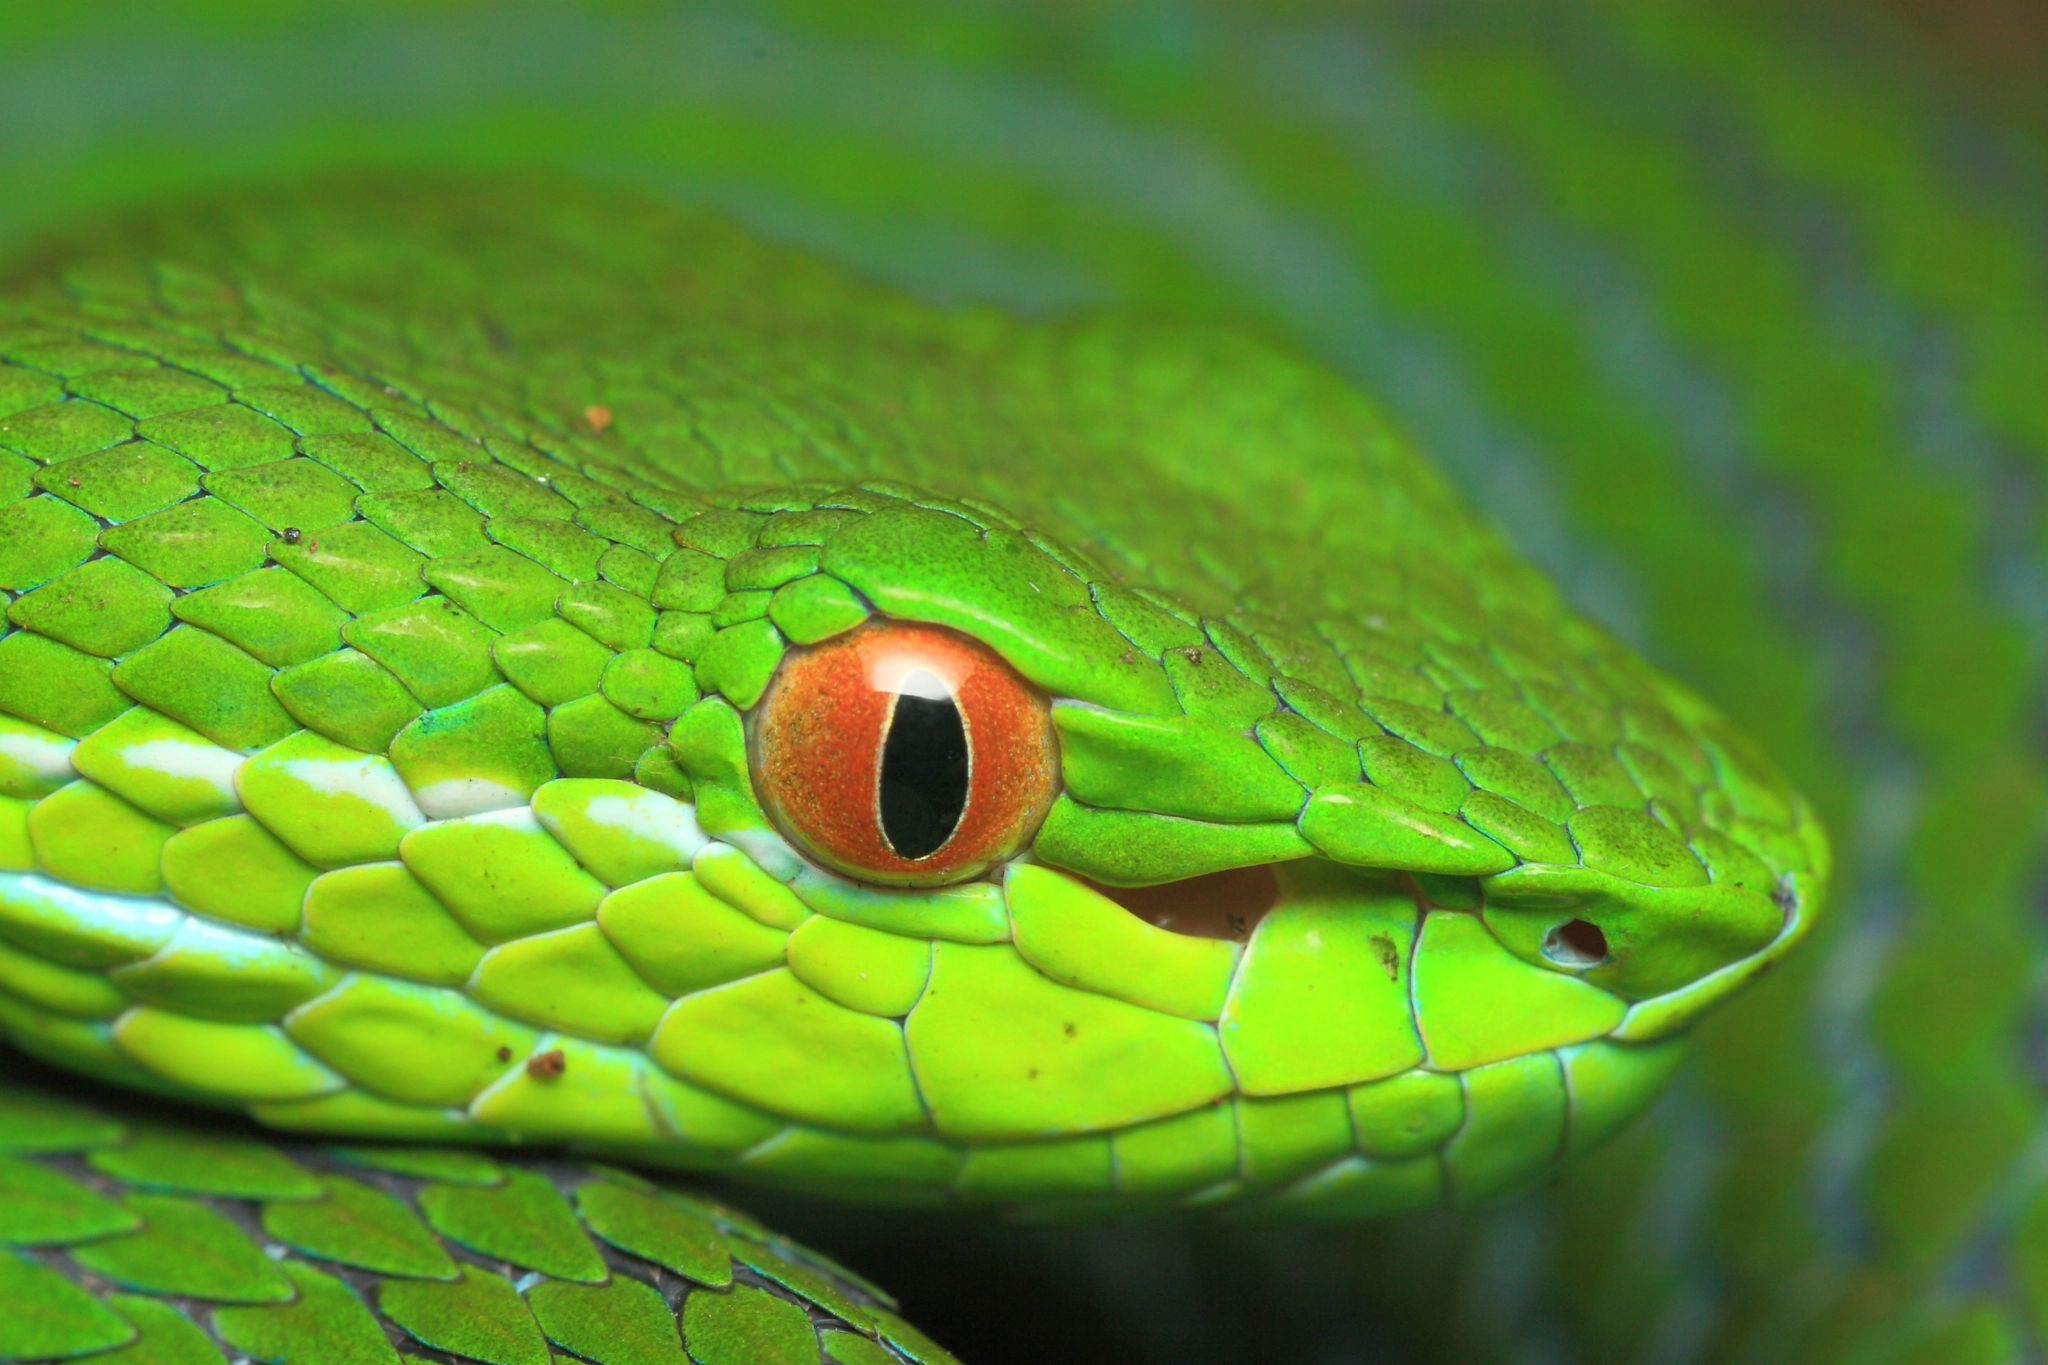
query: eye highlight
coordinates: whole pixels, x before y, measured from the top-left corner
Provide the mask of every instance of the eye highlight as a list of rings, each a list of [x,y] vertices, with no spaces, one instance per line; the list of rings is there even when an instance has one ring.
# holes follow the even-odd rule
[[[786,655],[770,687],[749,718],[754,783],[766,811],[788,837],[814,859],[859,880],[905,886],[932,886],[971,878],[1018,851],[1035,832],[1055,793],[1059,764],[1048,699],[983,644],[944,628],[875,619],[843,636]]]

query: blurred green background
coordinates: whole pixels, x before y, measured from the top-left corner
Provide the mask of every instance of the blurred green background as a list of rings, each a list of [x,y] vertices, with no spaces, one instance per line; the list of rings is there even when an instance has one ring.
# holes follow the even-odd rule
[[[751,1202],[899,1290],[917,1319],[970,1361],[1955,1363],[2048,1360],[2048,1226],[2041,870],[2048,595],[2043,479],[2048,470],[2048,18],[2037,1],[1322,3],[839,3],[775,0],[714,4],[174,0],[53,6],[8,1],[0,11],[0,263],[68,221],[321,167],[555,164],[708,205],[933,299],[1042,313],[1106,305],[1229,319],[1288,338],[1357,378],[1586,610],[1706,691],[1778,754],[1836,831],[1843,871],[1824,938],[1710,1025],[1677,1090],[1617,1148],[1551,1186],[1476,1214],[1313,1232],[1156,1223],[1033,1229]]]

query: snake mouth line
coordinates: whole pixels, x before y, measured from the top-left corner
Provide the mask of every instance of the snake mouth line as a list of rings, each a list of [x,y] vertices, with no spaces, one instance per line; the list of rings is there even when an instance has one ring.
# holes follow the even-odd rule
[[[1271,866],[1262,865],[1221,871],[1142,887],[1111,887],[1087,880],[1087,884],[1137,917],[1161,929],[1188,936],[1244,942],[1280,897],[1279,882]]]

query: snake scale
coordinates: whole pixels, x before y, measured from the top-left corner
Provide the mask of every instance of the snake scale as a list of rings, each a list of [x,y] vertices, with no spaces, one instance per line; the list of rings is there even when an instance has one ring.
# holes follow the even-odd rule
[[[801,1221],[819,1199],[934,1211],[838,1227],[958,1229],[959,1210],[1062,1225],[1115,1217],[1153,1248],[1322,1262],[1321,1321],[1253,1329],[1252,1359],[1367,1339],[1445,1358],[2011,1359],[2027,1349],[2026,1099],[1986,1028],[2025,954],[1995,930],[1826,928],[1827,842],[1814,809],[1703,699],[1720,694],[1839,819],[1848,789],[1798,633],[1757,589],[1745,537],[1679,513],[1703,382],[1628,329],[1647,295],[1751,411],[1759,470],[1718,473],[1724,496],[1772,498],[1771,478],[1890,550],[1828,561],[1829,589],[1885,625],[1902,737],[1995,722],[2014,634],[1947,568],[1942,479],[1877,465],[1896,446],[1862,357],[1759,238],[1779,180],[1809,176],[1871,216],[1898,294],[1959,315],[1969,392],[1999,440],[2030,441],[2029,318],[1994,301],[2029,268],[1982,211],[1936,221],[1984,249],[1971,279],[1913,248],[1913,197],[1770,100],[1804,41],[1680,10],[1519,24],[1163,10],[1089,34],[1096,93],[1161,142],[1145,197],[1190,192],[1185,245],[1088,174],[1136,152],[1057,103],[1062,59],[1021,40],[989,108],[1064,128],[1065,168],[944,107],[947,26],[805,33],[770,10],[488,15],[493,41],[621,58],[606,87],[636,91],[630,48],[676,53],[693,97],[610,110],[603,140],[682,158],[725,214],[588,178],[571,89],[549,87],[577,169],[543,168],[485,82],[367,159],[288,133],[224,192],[200,156],[17,250],[0,293],[1,584],[12,598],[0,647],[0,1030],[27,1055],[119,1088],[86,1090],[25,1062],[5,1089],[0,1356],[529,1361],[949,1360],[878,1288],[738,1211],[752,1185]],[[1763,225],[1719,214],[1681,158],[1576,106],[1560,71],[1724,82],[1761,141]],[[2025,861],[1964,835],[2025,814],[2032,778],[1986,738],[1950,735],[1922,816],[1977,856],[1965,902],[1988,907]],[[1638,600],[1553,538],[1451,406],[1474,400],[1552,443],[1575,525],[1631,563]],[[1696,693],[1566,605],[1339,374],[1218,316],[1280,329],[1383,389],[1573,594],[1704,686]],[[1872,1066],[1840,1032],[1882,960],[1870,1027],[1897,1044],[1877,1125],[1811,1118],[1826,1082],[1795,1021],[1810,998],[1839,1076]],[[211,37],[244,70],[310,69],[336,34],[462,44],[463,20],[326,20]],[[892,163],[889,193],[960,225],[966,248],[864,221],[831,171]],[[1694,1025],[1820,927],[1830,943],[1708,1023],[1706,1063],[1652,1121],[1589,1160],[1664,1089]],[[1199,1358],[1158,1280],[1113,1334],[1161,1358]],[[1476,237],[1447,216],[1505,157],[1522,180]],[[846,122],[866,62],[924,125]],[[734,227],[732,209],[938,304]],[[1641,388],[1693,394],[1676,438],[1644,424]],[[940,191],[974,137],[1004,149],[982,180]],[[1910,1008],[1952,1045],[1935,1071],[1897,1029]],[[1514,1241],[1549,1293],[1493,1296]],[[1856,807],[1854,888],[1874,835],[1890,805]],[[1460,356],[1409,344],[1403,314],[1427,318]],[[1260,96],[1226,115],[1182,98],[1194,88]],[[1569,321],[1548,300],[1574,289],[1606,309]],[[1614,239],[1631,255],[1619,276],[1584,244]],[[1224,185],[1191,135],[1248,172]],[[770,109],[764,90],[829,93]]]

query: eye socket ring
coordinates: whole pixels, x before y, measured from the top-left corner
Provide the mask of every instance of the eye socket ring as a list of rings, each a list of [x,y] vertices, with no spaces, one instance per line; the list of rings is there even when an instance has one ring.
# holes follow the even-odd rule
[[[769,688],[748,716],[749,752],[756,795],[772,820],[807,856],[857,880],[899,886],[935,886],[969,879],[1016,853],[1035,834],[1057,789],[1059,764],[1048,699],[980,641],[941,627],[877,618],[839,637],[787,652]]]

